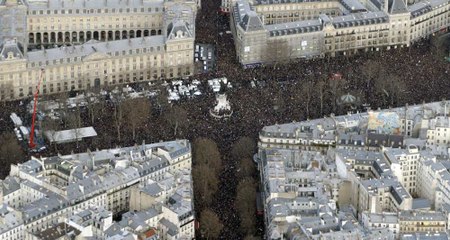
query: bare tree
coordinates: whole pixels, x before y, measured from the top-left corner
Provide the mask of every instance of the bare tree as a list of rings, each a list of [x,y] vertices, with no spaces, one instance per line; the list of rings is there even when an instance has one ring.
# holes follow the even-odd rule
[[[218,188],[219,181],[215,172],[210,169],[206,164],[197,165],[193,166],[193,170],[192,170],[194,190],[195,195],[198,201],[200,206],[209,206],[212,202],[214,194],[217,192]]]
[[[3,179],[9,174],[11,164],[16,164],[25,161],[25,154],[23,150],[19,144],[14,134],[7,132],[9,133],[3,133],[0,137],[0,142],[3,144],[0,144],[0,163],[4,166],[0,170],[0,178]]]
[[[57,101],[58,101],[59,108],[61,112],[63,119],[66,119],[70,113],[69,109],[69,105],[68,105],[67,101],[69,98],[69,94],[66,92],[62,92],[60,96]],[[67,128],[68,126],[66,121],[64,121],[64,128]]]
[[[186,126],[188,117],[187,116],[187,111],[182,108],[177,106],[173,106],[169,111],[165,113],[165,118],[169,124],[170,124],[174,131],[174,136],[176,136],[179,128],[182,128]]]
[[[246,236],[245,236],[244,240],[258,240],[261,239],[257,237],[252,235],[248,235]]]
[[[255,146],[255,141],[248,137],[241,137],[233,144],[232,151],[232,155],[234,159],[247,158],[252,158],[256,145]]]
[[[92,125],[96,122],[95,121],[96,116],[100,110],[102,110],[104,106],[97,101],[96,102],[96,97],[91,96],[91,94],[87,93],[85,95],[85,100],[87,104],[88,116],[89,114],[90,121]],[[104,102],[102,101],[101,101],[99,102]]]
[[[324,100],[327,84],[325,83],[327,82],[322,79],[320,79],[317,84],[317,85],[316,89],[319,97],[320,103],[320,116],[323,116]]]
[[[223,228],[223,224],[220,221],[218,217],[213,211],[209,209],[206,209],[201,212],[200,219],[200,226],[203,231],[202,231],[207,239],[218,239]]]
[[[124,113],[125,121],[128,123],[127,126],[131,127],[133,140],[137,139],[136,138],[136,129],[145,124],[147,121],[149,117],[151,109],[151,105],[149,100],[146,98],[137,98],[135,99],[129,99],[124,102]]]
[[[118,141],[121,141],[121,133],[122,127],[124,120],[124,112],[123,107],[124,109],[123,102],[120,100],[116,100],[113,107],[114,108],[113,119],[117,134],[117,137]]]
[[[367,60],[361,67],[362,73],[366,78],[366,82],[365,86],[366,94],[367,99],[370,99],[368,95],[369,94],[371,93],[372,85],[373,80],[382,72],[382,68],[380,64],[376,61],[372,60]]]
[[[306,115],[308,119],[311,117],[310,114],[310,110],[312,98],[312,93],[314,85],[312,81],[307,81],[303,86],[302,91],[300,95],[303,99],[304,104],[306,108]]]
[[[394,105],[394,103],[399,100],[405,91],[406,87],[404,83],[397,75],[391,74],[389,74],[385,76],[381,76],[375,79],[374,86],[375,90],[383,100],[383,105],[395,106]]]
[[[256,190],[254,181],[250,178],[247,178],[240,181],[237,187],[236,206],[241,218],[241,228],[244,232],[244,234],[251,234],[255,231],[256,225],[255,227],[256,218],[255,220],[256,204]]]
[[[255,163],[254,163],[251,158],[242,158],[240,161],[238,170],[236,171],[238,172],[237,174],[240,180],[241,179],[248,178],[248,177],[252,178],[256,171]]]
[[[77,104],[74,111],[70,112],[66,117],[67,124],[69,128],[71,128],[75,135],[76,141],[76,145],[78,149],[79,146],[79,127],[80,129],[82,125],[81,120],[81,115],[80,108],[79,104]]]
[[[336,113],[337,107],[337,98],[342,94],[344,85],[346,84],[346,80],[344,79],[330,79],[329,82],[330,87],[329,89],[331,93],[332,101],[332,112],[335,113]]]
[[[194,164],[199,165],[204,164],[211,168],[209,169],[214,169],[214,172],[218,175],[222,169],[222,163],[221,156],[216,143],[210,139],[206,138],[199,138],[194,141],[193,147],[194,151],[193,155],[194,159]]]
[[[44,135],[46,131],[47,132],[49,133],[52,140],[56,139],[55,138],[56,134],[56,132],[60,130],[61,126],[61,124],[59,120],[55,120],[50,118],[46,118],[42,121],[41,122],[41,131]],[[53,143],[55,152],[57,152],[58,151],[56,142],[54,141],[53,142]]]
[[[156,97],[156,101],[160,111],[160,113],[164,112],[168,107],[169,106],[168,97],[168,93],[166,89],[162,86],[159,88],[158,89],[158,93]]]
[[[275,111],[279,112],[283,112],[286,104],[285,100],[283,95],[284,93],[280,91],[281,92],[276,93],[275,97],[272,100],[273,108],[274,106]]]

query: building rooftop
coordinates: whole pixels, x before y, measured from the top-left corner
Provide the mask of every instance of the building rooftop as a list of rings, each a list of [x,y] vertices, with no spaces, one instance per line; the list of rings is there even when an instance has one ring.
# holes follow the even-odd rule
[[[80,231],[69,225],[65,223],[60,223],[55,226],[52,226],[48,228],[33,234],[38,239],[58,239],[64,236],[70,236],[75,237],[80,234]]]
[[[422,211],[401,211],[399,214],[399,219],[403,221],[447,221],[447,219],[443,212]]]
[[[420,1],[411,5],[408,6],[409,13],[410,11],[411,13],[411,17],[413,18],[418,17],[440,6],[449,4],[449,0],[430,0],[428,1]]]
[[[443,232],[440,232],[436,233],[415,233],[401,234],[400,236],[400,240],[445,240],[449,239],[449,237],[447,233]]]
[[[89,0],[55,0],[57,1],[49,0],[24,0],[25,4],[27,5],[30,10],[51,10],[74,9],[121,9],[137,7],[160,7],[162,8],[158,11],[162,11],[163,0],[129,0],[125,1],[119,0],[109,0],[105,1]],[[157,12],[154,8],[153,11]]]
[[[72,62],[92,60],[120,55],[127,55],[131,53],[142,53],[154,51],[161,52],[164,50],[165,37],[161,35],[153,36],[112,41],[104,42],[100,42],[95,40],[91,40],[81,45],[66,47],[62,47],[43,50],[33,51],[27,53],[27,58],[29,62],[40,62],[45,65],[57,64],[70,61]]]
[[[394,224],[398,224],[398,214],[396,213],[384,212],[386,213],[371,213],[365,212],[364,214],[369,218],[370,222],[371,223],[375,224],[379,223]]]
[[[93,127],[85,127],[83,128],[79,128],[67,130],[57,131],[50,130],[45,132],[45,135],[50,142],[53,143],[62,143],[73,142],[78,140],[82,140],[83,138],[96,137],[97,133]]]
[[[23,224],[22,216],[20,212],[14,210],[14,209],[10,208],[5,204],[1,205],[0,206],[0,234],[5,232],[11,229],[18,227]]]

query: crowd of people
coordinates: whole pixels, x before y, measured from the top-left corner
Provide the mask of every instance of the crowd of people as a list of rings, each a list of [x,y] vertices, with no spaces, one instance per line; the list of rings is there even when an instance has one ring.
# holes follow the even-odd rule
[[[449,98],[450,80],[448,75],[450,64],[434,54],[440,49],[435,49],[430,39],[425,39],[407,48],[395,49],[387,51],[366,53],[352,56],[322,59],[298,60],[280,64],[263,66],[250,69],[243,69],[236,60],[232,35],[224,33],[229,30],[228,16],[216,13],[220,4],[220,0],[202,1],[202,8],[198,16],[196,34],[197,42],[216,44],[217,54],[216,70],[195,76],[206,86],[205,80],[220,77],[227,77],[233,84],[234,88],[226,91],[234,115],[227,119],[216,119],[209,114],[209,110],[215,105],[215,93],[209,92],[198,98],[183,100],[175,104],[187,111],[188,115],[175,136],[164,115],[170,105],[165,106],[157,111],[158,100],[153,100],[153,111],[146,124],[138,129],[137,141],[156,142],[162,140],[171,140],[175,138],[185,138],[192,141],[200,137],[206,137],[215,141],[219,147],[223,158],[224,169],[220,176],[219,190],[211,207],[219,217],[224,226],[220,239],[241,239],[245,237],[239,230],[240,219],[234,205],[237,183],[236,179],[237,163],[230,155],[232,144],[243,135],[257,140],[260,129],[265,125],[304,120],[334,113],[343,113],[347,110],[336,105],[336,98],[343,94],[351,93],[360,97],[362,102],[373,108],[388,107],[392,104],[398,106],[406,104],[417,104],[423,101],[438,101],[444,98]],[[88,148],[110,148],[118,145],[127,146],[135,143],[124,127],[124,136],[120,142],[115,138],[116,131],[113,125],[113,105],[106,105],[97,115],[93,125],[99,136],[91,142],[83,143],[79,147],[81,152]],[[383,71],[378,78],[388,78],[394,76],[402,84],[393,89],[397,91],[395,100],[388,102],[381,102],[379,92],[375,85],[369,81],[364,66],[367,62],[378,64]],[[21,108],[18,102],[3,104],[0,119],[0,131],[10,131],[9,114]],[[69,154],[75,145],[67,145],[57,150]],[[81,114],[84,122],[89,123],[88,113],[84,110]],[[342,79],[332,79],[334,73],[342,73]],[[262,234],[263,226],[259,225],[255,234]],[[386,79],[384,87],[388,89],[390,79]],[[256,87],[250,86],[250,81],[257,82]],[[392,75],[383,75],[385,71]],[[199,214],[202,209],[195,209]]]

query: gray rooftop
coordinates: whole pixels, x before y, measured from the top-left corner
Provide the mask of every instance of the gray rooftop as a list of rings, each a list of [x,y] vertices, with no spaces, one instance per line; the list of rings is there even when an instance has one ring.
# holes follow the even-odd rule
[[[255,0],[253,1],[255,5],[259,5],[276,4],[287,4],[294,3],[319,2],[325,2],[330,0],[310,0],[312,1],[304,0]]]
[[[25,0],[25,4],[29,7],[30,10],[45,10],[74,9],[110,9],[114,8],[119,9],[129,8],[148,7],[158,7],[158,6],[162,8],[163,0],[109,0],[105,1],[91,0]],[[162,11],[162,9],[159,10]]]
[[[411,14],[412,18],[418,17],[440,6],[449,4],[450,2],[449,0],[430,0],[428,1],[421,1],[408,6],[408,9]]]
[[[164,51],[164,42],[165,44],[164,36],[160,35],[158,36],[152,36],[140,38],[136,38],[121,40],[106,42],[101,42],[94,40],[92,40],[81,45],[76,46],[55,48],[51,49],[28,52],[27,56],[28,62],[41,62],[46,65],[58,64],[62,61],[67,62],[68,58],[72,62],[98,58],[112,57],[116,55],[127,55],[131,52],[136,53],[139,51],[141,53],[153,51],[160,52]]]
[[[0,61],[5,60],[10,58],[15,59],[21,59],[23,58],[23,54],[18,43],[14,40],[8,40],[4,42],[4,43],[0,48]]]
[[[397,213],[371,213],[365,212],[365,213],[369,218],[371,223],[376,223],[374,224],[381,223],[394,224],[398,224],[398,218]]]
[[[320,20],[316,19],[314,20],[298,21],[283,23],[267,25],[266,28],[270,33],[271,36],[277,36],[295,34],[306,32],[310,32],[321,31],[322,29],[322,24]]]
[[[420,209],[430,209],[431,207],[431,205],[430,200],[429,200],[425,198],[414,198],[412,204],[412,208],[413,210]]]
[[[363,12],[367,11],[367,10],[362,3],[358,0],[340,0],[339,2],[348,10],[351,12]]]
[[[160,193],[164,190],[157,184],[159,183],[154,183],[147,185],[141,189],[144,192],[150,195],[151,196],[156,196],[160,195]]]
[[[23,224],[22,216],[21,216],[20,212],[16,211],[12,209],[8,208],[6,204],[2,204],[4,205],[0,205],[0,234],[1,234],[12,229],[17,227]]]
[[[167,233],[172,236],[176,236],[178,233],[178,229],[175,224],[174,224],[165,218],[162,218],[160,222],[163,225],[167,228]]]
[[[357,13],[341,16],[337,16],[332,18],[332,22],[334,27],[337,28],[342,28],[358,26],[375,24],[379,24],[388,22],[388,15],[385,13],[381,11],[376,11],[378,12],[371,12]]]
[[[440,232],[438,233],[413,233],[403,234],[400,236],[400,240],[448,240],[449,238],[448,234],[444,232]]]
[[[401,211],[399,214],[399,219],[403,220],[404,221],[422,221],[420,220],[427,221],[447,221],[447,219],[443,212],[420,211]]]
[[[389,0],[388,5],[389,13],[391,14],[395,14],[408,13],[408,10],[404,1],[402,0]]]
[[[400,204],[406,199],[412,199],[411,195],[409,193],[400,183],[397,179],[398,178],[390,177],[386,177],[388,178],[373,179],[365,180],[361,181],[362,186],[369,192],[374,191],[376,194],[379,190],[380,189],[384,189],[384,191],[389,192],[390,192],[399,205]]]

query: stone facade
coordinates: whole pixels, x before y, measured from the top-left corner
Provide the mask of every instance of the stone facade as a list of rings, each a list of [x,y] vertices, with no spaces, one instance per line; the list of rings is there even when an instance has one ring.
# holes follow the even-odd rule
[[[0,18],[13,21],[12,13],[27,6],[26,31],[18,24],[12,24],[0,31],[0,100],[13,100],[30,96],[34,93],[42,69],[46,70],[40,93],[49,94],[73,90],[81,90],[108,85],[141,81],[154,81],[159,79],[183,77],[194,73],[193,57],[195,33],[195,18],[197,10],[197,3],[193,1],[105,1],[103,3],[82,1],[38,2],[33,1],[25,2],[11,1],[0,3],[0,12],[10,12]],[[28,47],[41,46],[42,50],[27,51]],[[72,8],[52,4],[71,4]],[[45,49],[56,45],[61,47]]]
[[[427,2],[419,2],[408,6],[401,0],[382,1],[384,0],[356,1],[349,0],[335,1],[306,1],[240,0],[235,3],[231,12],[231,27],[234,38],[238,61],[245,66],[257,65],[261,63],[287,61],[291,59],[346,55],[354,54],[361,51],[373,51],[401,47],[407,47],[412,43],[439,31],[447,31],[450,24],[449,19],[449,2],[445,0],[435,0]]]

